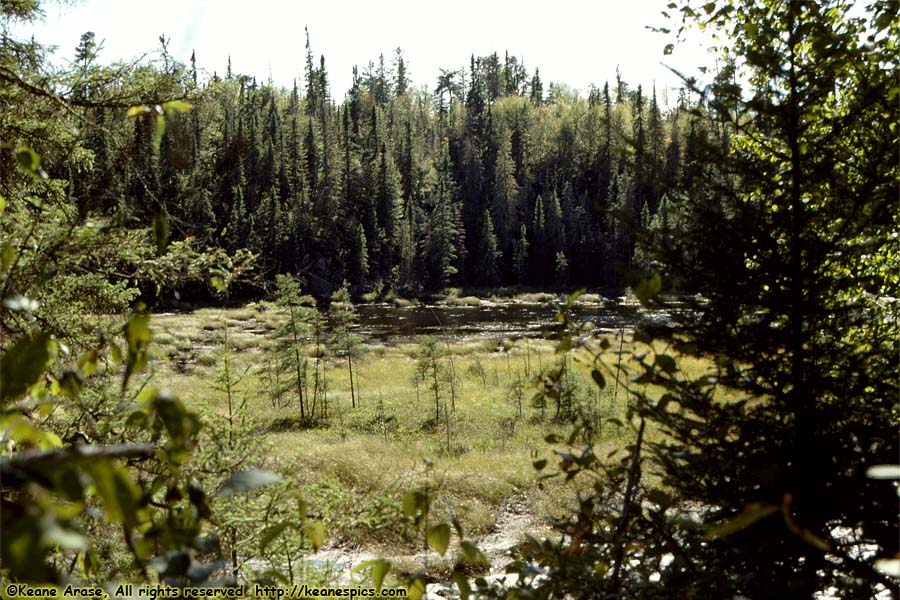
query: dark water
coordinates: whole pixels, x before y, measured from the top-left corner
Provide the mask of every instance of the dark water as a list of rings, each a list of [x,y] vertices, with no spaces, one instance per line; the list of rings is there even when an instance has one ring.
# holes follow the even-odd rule
[[[420,335],[438,335],[459,338],[498,338],[541,337],[553,328],[558,308],[551,305],[508,303],[504,304],[484,304],[478,307],[425,305],[402,308],[384,304],[362,305],[357,307],[359,315],[359,333],[370,340],[383,342],[400,341]],[[613,329],[628,325],[634,320],[623,315],[614,308],[608,308],[598,305],[577,305],[570,312],[572,319],[577,322],[591,321],[598,328]]]

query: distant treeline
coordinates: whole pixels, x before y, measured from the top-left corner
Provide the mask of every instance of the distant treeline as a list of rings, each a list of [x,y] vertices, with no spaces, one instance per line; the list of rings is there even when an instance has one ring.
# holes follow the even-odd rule
[[[414,295],[451,286],[491,287],[501,285],[623,287],[623,272],[643,266],[637,233],[641,228],[675,228],[686,218],[665,190],[688,189],[699,164],[698,145],[726,137],[725,129],[705,118],[704,104],[683,91],[661,104],[656,89],[631,88],[620,76],[582,97],[554,83],[545,87],[538,69],[531,73],[513,56],[472,57],[468,70],[442,71],[433,83],[414,86],[399,48],[388,65],[383,56],[360,73],[354,68],[353,83],[339,103],[332,97],[324,56],[315,61],[308,37],[304,80],[287,90],[229,71],[200,80],[195,59],[184,65],[170,58],[164,44],[160,58],[119,78],[108,76],[96,84],[97,50],[92,33],[84,34],[76,56],[88,134],[83,144],[93,154],[91,167],[71,177],[70,195],[82,213],[102,213],[148,224],[155,214],[167,214],[174,239],[193,238],[201,247],[248,248],[259,255],[257,271],[269,281],[278,273],[299,274],[313,292],[327,293],[346,280],[358,291],[389,290]],[[160,142],[153,112],[126,121],[118,107],[105,108],[104,99],[124,95],[128,88],[187,100],[192,109],[168,116]]]

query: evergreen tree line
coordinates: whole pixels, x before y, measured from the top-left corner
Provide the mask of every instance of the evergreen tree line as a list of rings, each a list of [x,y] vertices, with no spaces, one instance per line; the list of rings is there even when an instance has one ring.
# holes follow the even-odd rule
[[[235,250],[246,247],[259,255],[260,272],[269,280],[282,273],[299,275],[316,294],[330,293],[346,279],[356,291],[391,290],[414,295],[451,286],[491,288],[498,285],[623,287],[623,272],[643,263],[634,232],[640,227],[678,222],[664,192],[672,186],[688,186],[697,166],[698,142],[723,133],[704,115],[708,100],[691,102],[683,90],[665,110],[655,89],[631,88],[617,72],[614,83],[591,89],[586,99],[553,83],[545,93],[539,70],[530,73],[514,56],[471,57],[468,69],[441,72],[433,86],[414,86],[400,48],[389,67],[382,56],[361,71],[354,68],[352,85],[339,104],[332,96],[324,56],[316,60],[307,35],[304,78],[288,90],[231,71],[200,80],[196,59],[182,65],[168,55],[163,37],[161,59],[130,75],[168,82],[170,97],[188,98],[192,110],[168,117],[161,137],[153,111],[124,122],[102,100],[116,94],[115,83],[78,91],[92,101],[85,117],[94,126],[84,144],[94,155],[93,165],[72,184],[71,192],[82,214],[98,211],[147,225],[158,212],[167,214],[174,238],[192,238],[203,246]],[[86,72],[99,67],[92,34],[84,34],[75,62]]]

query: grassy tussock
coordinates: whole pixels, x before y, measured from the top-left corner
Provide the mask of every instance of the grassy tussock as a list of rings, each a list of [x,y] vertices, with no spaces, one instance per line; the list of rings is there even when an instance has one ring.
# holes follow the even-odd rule
[[[442,303],[448,306],[457,306],[476,307],[481,306],[482,302],[479,298],[472,296],[459,297],[455,296],[450,296],[443,301]]]

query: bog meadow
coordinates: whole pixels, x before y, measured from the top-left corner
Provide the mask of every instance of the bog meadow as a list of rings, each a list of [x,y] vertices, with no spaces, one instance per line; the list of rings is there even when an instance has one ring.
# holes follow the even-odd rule
[[[122,583],[225,589],[243,585],[370,587],[415,598],[897,598],[900,579],[900,414],[900,242],[900,82],[900,13],[892,0],[797,2],[782,0],[679,0],[648,7],[664,16],[658,61],[701,32],[718,40],[700,73],[680,73],[677,91],[632,82],[618,68],[585,91],[574,89],[508,51],[459,57],[467,66],[411,77],[416,57],[398,49],[353,69],[350,89],[337,89],[311,30],[298,31],[297,78],[288,87],[231,69],[209,73],[196,53],[179,61],[165,35],[138,60],[107,60],[97,34],[87,30],[63,62],[21,24],[38,23],[52,1],[3,0],[0,9],[0,575],[3,598],[72,585],[122,598]]]

